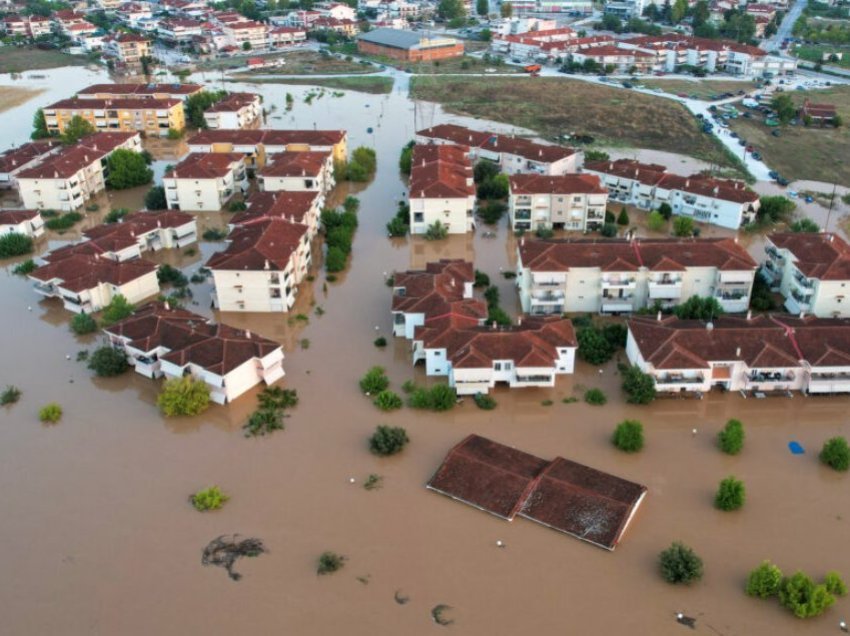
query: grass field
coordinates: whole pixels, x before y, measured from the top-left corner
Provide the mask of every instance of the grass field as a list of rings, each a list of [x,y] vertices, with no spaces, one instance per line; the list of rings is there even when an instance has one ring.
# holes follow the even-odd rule
[[[754,83],[747,81],[717,80],[697,80],[693,81],[676,79],[658,79],[641,80],[640,85],[649,88],[656,88],[670,94],[686,94],[694,98],[709,101],[715,95],[729,92],[736,93],[741,90],[750,90],[754,88]]]
[[[327,78],[288,78],[284,76],[272,79],[255,79],[250,74],[234,76],[234,80],[254,83],[271,84],[304,85],[319,86],[332,89],[349,90],[373,94],[386,94],[390,92],[394,82],[392,78],[384,76],[349,77]]]
[[[25,103],[37,95],[44,91],[40,89],[32,89],[8,86],[0,86],[0,113]]]
[[[731,128],[761,152],[767,164],[787,179],[803,179],[837,183],[841,185],[850,186],[850,109],[850,85],[815,91],[794,91],[790,94],[798,106],[807,96],[814,102],[835,104],[845,124],[838,129],[800,126],[784,126],[780,128],[781,137],[772,137],[770,128],[763,124],[760,116],[752,119],[740,118],[729,122]]]
[[[794,48],[794,53],[798,58],[815,63],[821,62],[825,64],[846,68],[850,68],[850,46],[818,45],[799,45]],[[825,53],[831,54],[839,52],[843,54],[842,59],[835,61],[822,61]]]
[[[701,132],[694,117],[680,104],[667,99],[580,81],[555,78],[488,78],[416,77],[411,80],[411,93],[414,98],[438,102],[452,112],[504,122],[535,130],[546,138],[556,140],[567,134],[589,135],[607,145],[635,147],[682,153],[727,167],[736,167],[715,138]]]
[[[501,74],[515,74],[524,72],[520,67],[505,64],[497,65],[485,62],[481,59],[464,55],[460,57],[441,60],[433,62],[426,62],[413,64],[405,62],[404,67],[414,74],[461,74],[470,73],[479,74],[489,67]]]
[[[366,74],[376,72],[376,67],[338,58],[334,56],[324,56],[314,51],[296,51],[290,52],[249,56],[275,59],[281,58],[286,62],[283,66],[258,69],[244,72],[257,74],[268,75],[353,74]],[[240,69],[244,68],[249,55],[240,57],[206,61],[197,65],[198,70]]]
[[[43,50],[32,47],[2,46],[0,50],[0,73],[19,73],[28,71],[48,69],[69,66],[80,66],[88,64],[88,60],[83,57],[70,55],[54,50]]]

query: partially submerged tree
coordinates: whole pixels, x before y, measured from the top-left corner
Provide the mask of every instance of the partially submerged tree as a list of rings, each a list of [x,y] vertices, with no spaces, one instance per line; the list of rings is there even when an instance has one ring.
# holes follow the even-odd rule
[[[746,593],[751,596],[762,598],[768,598],[777,595],[783,579],[783,575],[780,569],[768,560],[762,562],[759,566],[750,572],[746,587]]]
[[[157,400],[158,405],[163,414],[169,417],[176,416],[192,416],[197,415],[206,410],[210,403],[210,393],[208,385],[204,382],[187,375],[183,377],[171,379],[165,382]]]
[[[737,455],[742,449],[744,444],[745,436],[743,425],[738,419],[730,419],[722,430],[718,434],[718,442],[719,446],[724,453],[731,455]]]
[[[662,576],[668,583],[677,584],[689,584],[700,579],[703,574],[703,561],[692,549],[680,542],[674,542],[670,547],[660,553],[659,558],[659,565]]]
[[[379,425],[369,440],[369,447],[371,452],[376,455],[383,456],[387,456],[399,453],[409,442],[409,438],[404,428]]]

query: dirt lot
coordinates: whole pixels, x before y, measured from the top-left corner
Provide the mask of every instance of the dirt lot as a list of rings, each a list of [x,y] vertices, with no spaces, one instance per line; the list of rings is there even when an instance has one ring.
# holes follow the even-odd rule
[[[393,78],[383,76],[351,77],[325,78],[288,78],[284,76],[273,79],[255,79],[249,74],[236,76],[234,79],[247,82],[269,84],[303,85],[319,86],[332,89],[349,90],[373,94],[387,94],[392,90]]]
[[[362,64],[333,56],[324,56],[312,51],[296,51],[282,56],[286,65],[276,68],[259,69],[251,73],[267,75],[272,74],[278,75],[341,74],[368,74],[377,70],[374,66]]]
[[[721,80],[696,80],[692,81],[677,79],[650,79],[639,81],[643,87],[660,89],[664,92],[672,94],[686,94],[692,98],[710,101],[716,95],[728,92],[736,93],[741,90],[748,91],[754,89],[754,83],[747,81]]]
[[[36,89],[23,88],[6,86],[0,86],[0,112],[2,112],[20,105],[30,100],[30,99],[43,92],[42,90]]]
[[[519,67],[502,64],[498,66],[494,64],[485,62],[481,59],[464,55],[460,57],[431,62],[426,62],[414,64],[407,64],[406,66],[411,72],[419,74],[460,74],[471,73],[480,74],[486,69],[491,68],[501,74],[510,74],[523,73]]]
[[[2,46],[0,50],[0,73],[18,73],[35,70],[55,68],[66,66],[82,66],[87,64],[87,60],[83,57],[70,55],[54,50],[43,50],[32,47]]]
[[[410,84],[413,98],[439,102],[453,112],[505,122],[532,129],[549,139],[560,139],[562,135],[574,133],[590,135],[603,144],[654,149],[689,155],[725,166],[734,165],[713,138],[700,132],[695,120],[679,103],[643,94],[579,81],[556,78],[429,78],[417,77]]]
[[[844,123],[839,129],[783,125],[780,129],[780,137],[771,136],[772,129],[764,125],[762,116],[758,115],[751,119],[739,118],[730,122],[730,128],[736,132],[762,153],[767,164],[786,178],[793,180],[802,179],[836,183],[850,187],[850,130],[847,125],[850,120],[850,87],[844,86],[816,91],[794,91],[790,94],[796,104],[801,104],[806,97],[815,102],[835,104]]]

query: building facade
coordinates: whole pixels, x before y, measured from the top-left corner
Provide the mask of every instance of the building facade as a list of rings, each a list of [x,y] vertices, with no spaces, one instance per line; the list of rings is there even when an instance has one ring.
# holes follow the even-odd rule
[[[474,212],[476,197],[472,167],[467,147],[442,144],[438,145],[417,145],[413,147],[410,181],[409,185],[410,229],[411,234],[425,234],[436,222],[445,227],[449,234],[462,234],[473,230],[475,226]]]
[[[509,178],[509,217],[511,226],[514,231],[524,230],[555,229],[587,232],[600,229],[604,222],[608,196],[608,190],[602,186],[599,177],[592,175],[576,175],[546,176],[531,174],[516,174]]]

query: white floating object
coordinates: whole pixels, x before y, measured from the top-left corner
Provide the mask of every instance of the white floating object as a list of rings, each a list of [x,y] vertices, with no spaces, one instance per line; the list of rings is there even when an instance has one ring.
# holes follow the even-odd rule
[[[693,429],[692,430],[692,434],[695,435],[697,434],[697,429],[695,428]]]
[[[500,540],[497,540],[496,543],[497,547],[504,547],[504,542]]]
[[[71,356],[70,355],[66,355],[66,360],[70,360],[71,358]]]
[[[32,307],[30,305],[29,307],[28,305],[27,310],[31,312],[32,311]]]
[[[355,478],[353,477],[352,476],[349,480],[349,483],[353,483],[352,484],[356,482]]]

